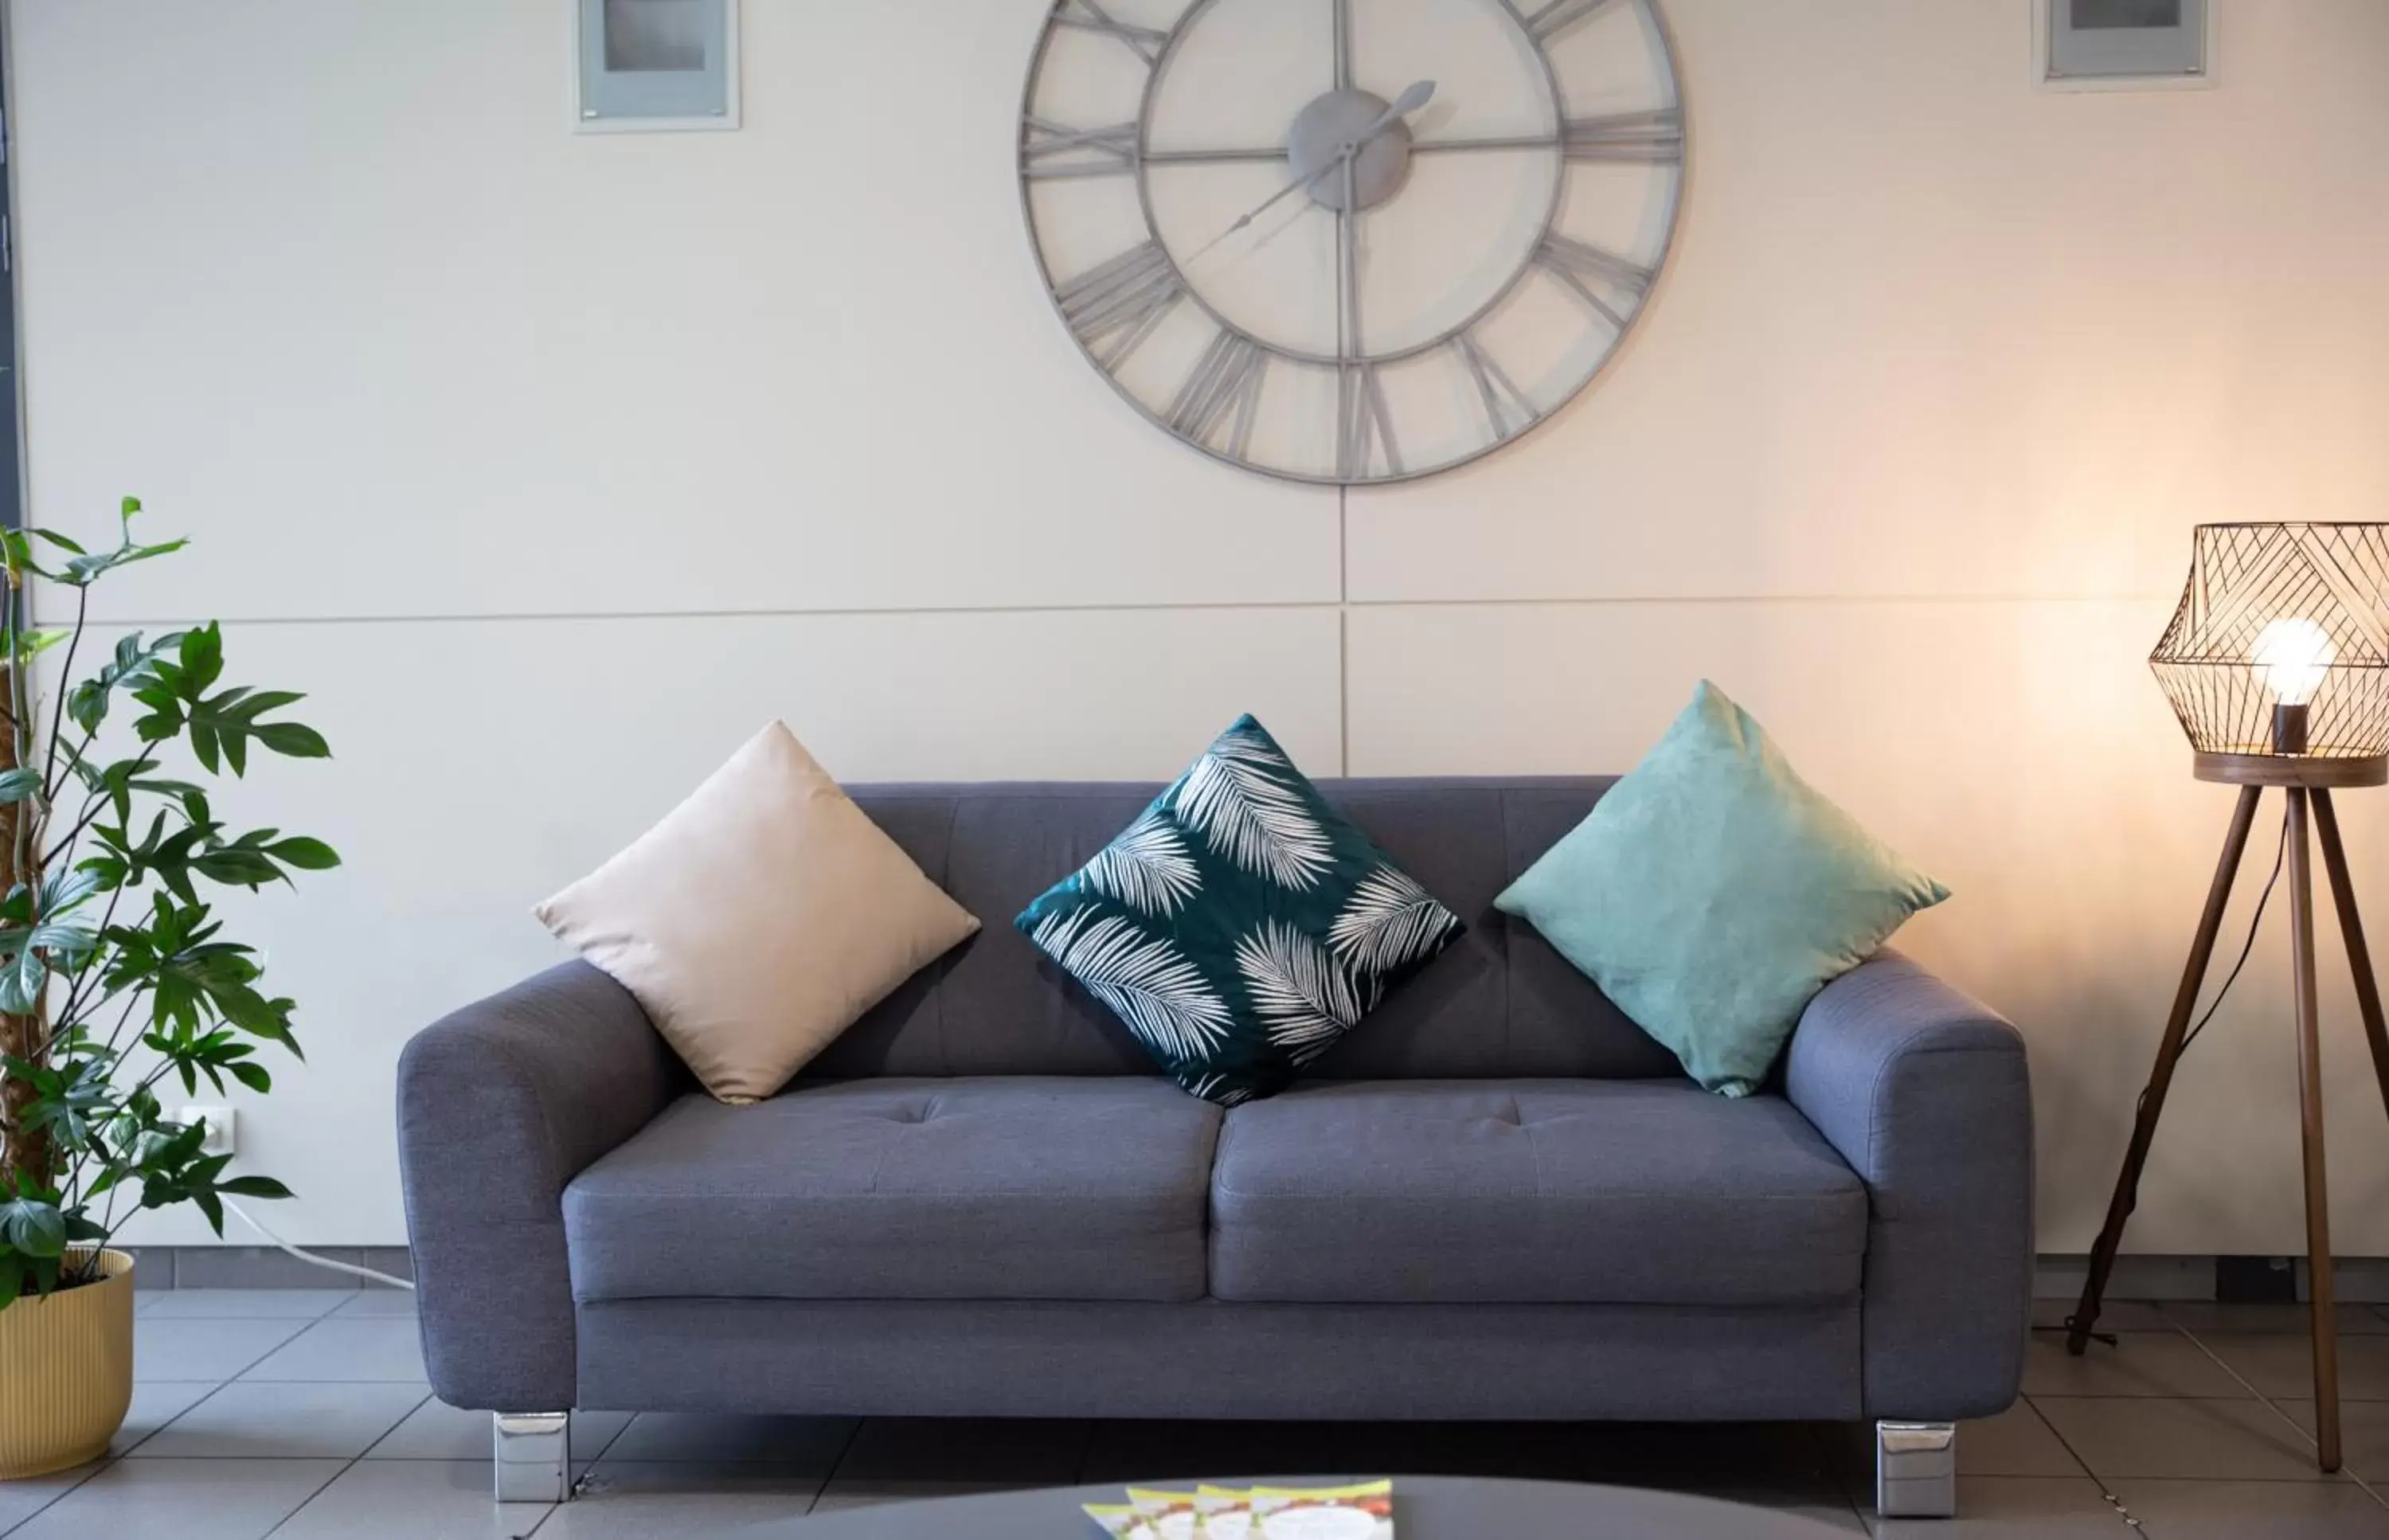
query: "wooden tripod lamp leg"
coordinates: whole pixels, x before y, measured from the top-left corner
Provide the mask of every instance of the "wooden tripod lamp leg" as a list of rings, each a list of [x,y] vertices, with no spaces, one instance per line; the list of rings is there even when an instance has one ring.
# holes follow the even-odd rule
[[[2310,1312],[2319,1464],[2324,1472],[2337,1471],[2342,1462],[2336,1344],[2336,1322],[2329,1221],[2308,830],[2308,791],[2299,786],[2287,790],[2289,810],[2288,858],[2306,1230],[2308,1245]]]
[[[2331,793],[2319,788],[2312,793],[2314,820],[2342,935],[2349,959],[2357,999],[2384,1105],[2389,1110],[2389,1026],[2385,1026],[2381,995],[2362,927]]]
[[[2084,1292],[2068,1326],[2067,1349],[2080,1356],[2096,1321],[2125,1226],[2136,1203],[2138,1185],[2216,942],[2258,805],[2262,787],[2242,785],[2146,1088],[2141,1097],[2132,1136],[2102,1228],[2093,1249]]]

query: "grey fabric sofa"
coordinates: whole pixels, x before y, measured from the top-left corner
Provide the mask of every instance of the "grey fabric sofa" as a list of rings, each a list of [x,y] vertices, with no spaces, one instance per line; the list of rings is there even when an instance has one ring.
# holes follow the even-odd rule
[[[1225,1112],[1177,1090],[1108,1014],[1059,976],[1008,923],[1031,897],[1099,849],[1159,788],[1124,783],[855,787],[857,801],[986,928],[865,1016],[776,1099],[733,1108],[702,1095],[624,989],[582,962],[562,965],[431,1025],[406,1047],[398,1078],[399,1127],[427,1364],[441,1399],[498,1414],[501,1483],[556,1490],[569,1409],[1111,1418],[1877,1419],[1893,1503],[1947,1508],[1949,1422],[2009,1406],[2018,1388],[2032,1273],[2030,1103],[2021,1039],[1991,1011],[1888,952],[1830,985],[1807,1011],[1770,1090],[1739,1101],[1706,1094],[1529,927],[1493,910],[1494,895],[1588,811],[1605,779],[1322,782],[1324,794],[1469,923],[1465,938],[1389,999],[1289,1093]]]

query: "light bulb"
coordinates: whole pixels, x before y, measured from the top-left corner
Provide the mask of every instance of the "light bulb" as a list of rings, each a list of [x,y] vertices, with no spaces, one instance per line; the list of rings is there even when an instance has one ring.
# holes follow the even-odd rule
[[[2266,626],[2256,638],[2252,655],[2265,684],[2283,706],[2304,706],[2325,681],[2327,670],[2335,659],[2335,650],[2326,630],[2315,621],[2300,617],[2278,619]]]

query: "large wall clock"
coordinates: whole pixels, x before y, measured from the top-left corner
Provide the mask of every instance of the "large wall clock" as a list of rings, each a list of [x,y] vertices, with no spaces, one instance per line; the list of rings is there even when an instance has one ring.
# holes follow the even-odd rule
[[[1056,0],[1047,15],[1028,76],[1018,142],[1019,176],[1034,254],[1062,320],[1090,361],[1152,422],[1212,456],[1282,478],[1342,485],[1395,482],[1457,466],[1520,438],[1584,389],[1616,350],[1650,294],[1672,237],[1684,163],[1682,113],[1670,47],[1655,0]]]

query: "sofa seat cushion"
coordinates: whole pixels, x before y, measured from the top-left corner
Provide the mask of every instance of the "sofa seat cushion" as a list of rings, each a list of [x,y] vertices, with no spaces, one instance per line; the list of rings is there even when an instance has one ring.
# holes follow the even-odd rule
[[[1185,1301],[1204,1295],[1207,1192],[1220,1111],[1153,1076],[875,1079],[810,1086],[745,1108],[687,1095],[567,1186],[564,1213],[574,1295],[579,1301],[696,1296],[794,1299],[998,1299]]]
[[[1317,1081],[1227,1113],[1212,1181],[1211,1289],[1218,1298],[1237,1301],[1600,1303],[1683,1305],[1817,1303],[1851,1297],[1859,1291],[1870,1208],[1863,1184],[1799,1113],[1779,1096],[1722,1100],[1683,1081]]]

